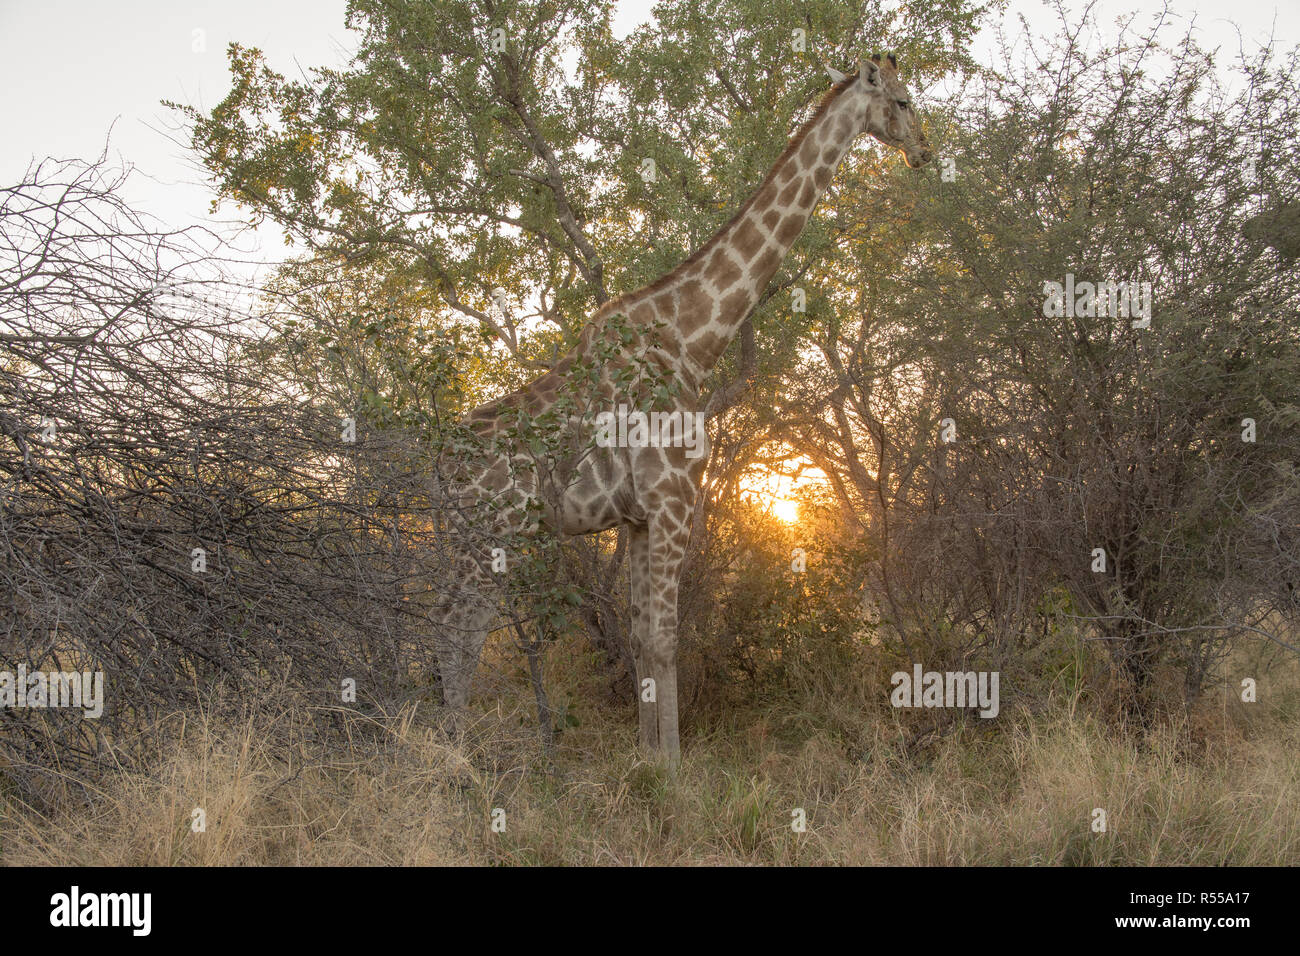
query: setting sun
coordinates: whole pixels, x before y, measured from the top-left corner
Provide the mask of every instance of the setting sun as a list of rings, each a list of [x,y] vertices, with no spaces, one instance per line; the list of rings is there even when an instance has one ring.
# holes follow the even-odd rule
[[[792,524],[797,522],[799,514],[799,503],[791,499],[779,498],[772,498],[772,512],[779,520],[787,524]]]
[[[824,484],[826,480],[825,474],[802,458],[792,457],[775,463],[751,468],[741,486],[741,491],[758,507],[784,524],[791,525],[797,524],[800,519],[800,502],[810,490]]]

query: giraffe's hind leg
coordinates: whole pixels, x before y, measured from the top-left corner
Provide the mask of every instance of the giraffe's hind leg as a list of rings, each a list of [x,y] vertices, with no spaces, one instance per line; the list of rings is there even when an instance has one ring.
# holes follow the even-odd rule
[[[498,624],[498,610],[479,575],[471,572],[456,586],[433,615],[435,650],[438,658],[444,701],[453,712],[462,711],[468,703],[471,686],[483,645],[489,632]]]

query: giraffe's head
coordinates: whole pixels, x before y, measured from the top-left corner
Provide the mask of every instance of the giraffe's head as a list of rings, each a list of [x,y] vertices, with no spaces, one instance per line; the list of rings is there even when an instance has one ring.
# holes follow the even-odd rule
[[[883,64],[879,55],[860,59],[858,79],[850,88],[861,101],[862,132],[868,133],[885,145],[902,150],[908,167],[919,168],[931,161],[932,155],[918,116],[914,110],[910,95],[898,76],[896,57],[890,53]]]

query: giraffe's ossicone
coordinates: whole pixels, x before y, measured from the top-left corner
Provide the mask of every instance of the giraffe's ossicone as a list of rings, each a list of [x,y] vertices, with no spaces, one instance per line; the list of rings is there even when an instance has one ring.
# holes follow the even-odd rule
[[[573,350],[537,381],[471,412],[443,470],[449,491],[446,503],[456,547],[450,580],[441,583],[433,617],[445,701],[454,710],[465,707],[483,641],[501,616],[502,575],[509,575],[510,551],[521,552],[541,534],[578,535],[624,526],[628,536],[634,659],[642,746],[674,762],[679,758],[676,656],[678,588],[697,498],[708,458],[708,435],[699,416],[699,396],[706,377],[757,302],[812,213],[853,142],[865,133],[903,152],[908,166],[921,167],[932,157],[892,57],[860,60],[859,72],[836,82],[735,216],[675,269],[644,287],[598,307]]]

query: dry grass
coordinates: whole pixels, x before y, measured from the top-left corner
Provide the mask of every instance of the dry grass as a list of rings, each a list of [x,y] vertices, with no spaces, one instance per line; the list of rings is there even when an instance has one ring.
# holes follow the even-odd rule
[[[931,744],[909,750],[894,714],[842,708],[829,698],[701,717],[687,735],[684,763],[675,775],[637,759],[631,713],[572,705],[577,725],[562,733],[553,769],[543,766],[525,708],[497,707],[453,742],[419,712],[388,719],[288,712],[240,727],[217,727],[201,721],[178,725],[168,755],[149,774],[114,773],[84,802],[44,816],[9,799],[3,811],[1,860],[10,865],[459,864],[1295,864],[1300,861],[1300,715],[1292,665],[1261,681],[1261,703],[1245,706],[1228,694],[1211,694],[1189,721],[1141,736],[1123,735],[1081,710],[1078,694],[1035,716],[1005,712],[994,727],[975,720]],[[577,670],[553,669],[557,699],[580,701]],[[790,826],[795,807],[807,813],[807,832],[797,835]],[[1091,831],[1093,808],[1107,810],[1107,832]],[[206,810],[206,833],[191,831],[191,813]],[[491,829],[492,809],[505,809],[505,832]]]

